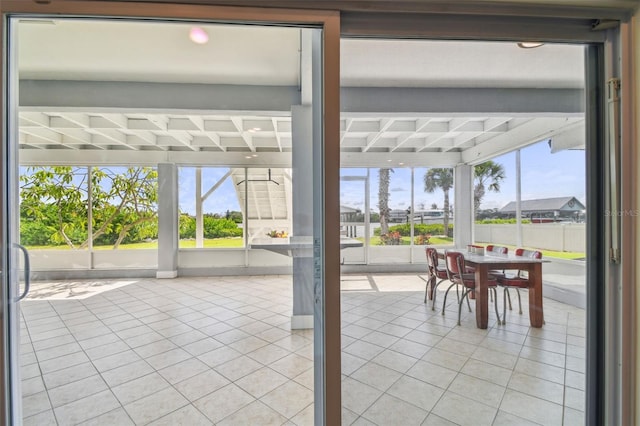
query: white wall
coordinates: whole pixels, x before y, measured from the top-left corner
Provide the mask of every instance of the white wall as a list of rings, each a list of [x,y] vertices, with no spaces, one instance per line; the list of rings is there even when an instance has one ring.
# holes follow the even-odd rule
[[[31,270],[35,272],[42,271],[91,270],[91,258],[93,254],[93,269],[158,269],[158,252],[154,249],[148,250],[104,250],[94,251],[92,255],[88,250],[29,250]],[[188,249],[178,251],[178,268],[212,268],[245,267],[245,249]],[[249,267],[290,267],[292,262],[290,257],[263,250],[250,250],[248,257]]]
[[[29,252],[31,271],[38,271],[73,270],[91,269],[91,256],[93,256],[93,269],[111,269],[118,268],[122,269],[147,268],[157,268],[157,250],[153,249],[148,250],[99,250],[91,253],[87,250],[30,250]]]
[[[532,247],[549,250],[560,251],[586,252],[586,235],[585,224],[524,224],[522,227],[522,245],[528,247]],[[510,245],[517,245],[516,237],[517,233],[516,225],[506,224],[495,224],[487,225],[475,224],[475,238],[476,242]]]

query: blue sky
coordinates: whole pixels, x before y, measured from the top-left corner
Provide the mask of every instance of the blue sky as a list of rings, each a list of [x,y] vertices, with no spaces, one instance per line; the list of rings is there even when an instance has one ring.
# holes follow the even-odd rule
[[[236,211],[241,211],[232,179],[229,176],[217,190],[208,197],[203,204],[203,211],[206,213],[220,213],[224,214],[227,210]],[[179,203],[180,211],[195,215],[195,167],[179,167]],[[229,168],[202,168],[202,190],[204,194],[223,177],[228,172]]]
[[[552,154],[546,140],[521,150],[522,192],[522,200],[566,196],[575,196],[585,204],[585,152],[581,150],[567,150]],[[505,170],[505,179],[502,183],[500,193],[487,193],[481,205],[481,209],[500,208],[515,199],[516,181],[515,151],[492,159],[496,162],[502,164]],[[395,168],[391,175],[390,184],[390,208],[395,209],[405,209],[409,207],[411,199],[410,169]],[[416,168],[414,173],[415,179],[415,209],[420,209],[422,204],[428,210],[434,202],[441,209],[443,205],[443,194],[440,189],[431,194],[423,192],[423,177],[427,170],[426,168]],[[357,182],[349,182],[341,181],[341,204],[362,209],[364,205],[364,200],[361,194],[364,184]],[[371,209],[378,211],[378,169],[370,169],[371,189]],[[366,169],[343,169],[342,175],[366,175]],[[450,194],[450,202],[453,203],[453,190]]]
[[[522,200],[566,196],[575,196],[585,204],[585,152],[581,150],[568,150],[552,154],[546,140],[522,149],[521,154],[522,184]],[[509,202],[515,200],[515,151],[495,158],[494,161],[503,165],[506,177],[502,183],[500,193],[487,193],[480,208],[500,208]],[[395,209],[405,209],[410,206],[411,196],[411,170],[407,168],[396,168],[391,175],[390,190],[390,208]],[[204,204],[204,211],[208,213],[224,213],[227,209],[241,211],[232,181],[229,177],[223,184]],[[180,167],[179,202],[181,211],[195,214],[195,167]],[[439,208],[443,208],[443,193],[439,190],[431,194],[423,192],[423,178],[427,168],[416,168],[414,172],[415,178],[415,204],[417,209],[424,208],[429,209],[434,202]],[[364,210],[364,182],[341,181],[341,204]],[[207,191],[213,185],[227,172],[228,168],[203,168],[203,191]],[[370,205],[373,210],[378,211],[378,169],[370,169],[371,199]],[[342,169],[341,174],[345,176],[366,176],[366,169]],[[453,204],[453,191],[450,195]]]

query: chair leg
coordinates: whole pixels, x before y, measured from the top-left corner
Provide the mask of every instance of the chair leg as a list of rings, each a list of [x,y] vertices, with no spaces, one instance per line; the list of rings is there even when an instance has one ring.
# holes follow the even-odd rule
[[[509,310],[512,310],[512,305],[510,296],[510,292],[508,291],[508,287],[504,287],[504,288],[506,292],[507,298],[508,298]]]
[[[464,301],[465,297],[466,297],[468,301],[468,295],[471,290],[470,289],[463,292],[461,300],[459,301],[458,318],[458,326],[462,325],[461,324],[461,307]]]
[[[499,314],[497,302],[497,292],[495,287],[494,287],[492,288],[491,289],[491,294],[494,295],[494,306],[495,312],[497,317],[498,325],[502,324]]]
[[[424,302],[426,305],[430,286],[431,283],[432,285],[433,276],[430,276],[426,282],[425,293]]]
[[[443,304],[442,313],[440,314],[444,315],[445,311],[447,297],[449,292],[453,286],[456,286],[456,290],[458,290],[457,285],[458,284],[451,284],[447,289],[445,293]]]
[[[471,305],[470,307],[469,297],[467,297],[467,303],[469,311],[470,312],[472,312]],[[475,291],[474,289],[473,291]]]
[[[518,296],[519,308],[519,314],[522,315],[522,309],[521,298],[520,293],[518,288],[516,288],[517,296]]]
[[[503,325],[506,324],[506,309],[507,297],[508,291],[506,287],[504,287],[503,290],[503,312],[502,323]]]
[[[438,286],[444,281],[446,280],[442,279],[439,282],[435,283],[433,287],[432,288],[432,311],[436,310],[435,309],[437,291]],[[434,282],[435,282],[437,278],[434,278]]]

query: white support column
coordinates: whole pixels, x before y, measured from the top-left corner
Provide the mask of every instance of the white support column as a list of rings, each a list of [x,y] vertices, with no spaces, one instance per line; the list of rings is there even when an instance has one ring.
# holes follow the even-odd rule
[[[201,167],[196,167],[195,186],[195,203],[196,225],[196,248],[203,248],[204,244],[204,233],[203,218],[203,214],[202,177],[202,171]]]
[[[313,238],[313,172],[312,144],[313,140],[313,125],[312,106],[292,106],[292,210],[293,214],[292,233],[295,238]],[[308,252],[300,252],[293,257],[293,314],[291,324],[293,329],[313,328],[314,320],[314,297],[313,254],[310,249]]]
[[[454,242],[457,247],[464,247],[474,242],[473,229],[474,217],[473,192],[474,167],[469,165],[457,165],[454,170]]]
[[[516,152],[516,214],[517,237],[516,239],[518,247],[522,247],[522,232],[521,209],[521,150],[518,149]]]
[[[177,277],[178,257],[178,242],[179,238],[178,221],[179,210],[178,207],[178,176],[176,164],[158,164],[158,268],[156,274],[157,278],[173,278]]]

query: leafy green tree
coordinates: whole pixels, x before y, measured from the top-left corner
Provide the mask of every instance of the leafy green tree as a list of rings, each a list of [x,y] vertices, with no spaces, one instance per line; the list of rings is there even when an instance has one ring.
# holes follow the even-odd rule
[[[506,178],[503,166],[500,164],[492,161],[488,161],[475,166],[474,172],[475,176],[474,195],[474,211],[478,212],[483,198],[487,191],[494,192],[500,192],[500,183]]]
[[[179,238],[184,239],[191,239],[195,238],[196,232],[196,224],[195,217],[191,216],[186,213],[181,213],[179,217]]]
[[[92,240],[99,244],[113,244],[114,250],[126,239],[137,241],[157,236],[157,171],[148,167],[130,167],[121,172],[108,169],[93,169],[91,174],[93,231]],[[88,174],[86,168],[55,166],[53,167],[31,167],[20,176],[21,218],[27,231],[29,221],[42,221],[49,231],[49,242],[55,244],[66,244],[72,248],[85,248],[89,245],[88,226]]]
[[[243,221],[243,217],[242,212],[238,211],[230,211],[228,209],[225,215],[225,218],[233,221],[236,223],[242,223]]]
[[[83,241],[73,237],[79,235],[78,230],[87,230],[87,211],[86,207],[87,193],[87,180],[86,169],[74,167],[36,167],[27,169],[28,173],[20,176],[21,214],[32,222],[39,222],[47,231],[47,241],[53,245],[66,244],[73,248],[81,245]],[[41,237],[38,242],[43,242]]]
[[[444,204],[443,208],[444,212],[444,221],[443,225],[444,230],[449,230],[449,216],[450,212],[449,193],[454,184],[453,173],[453,169],[449,168],[432,168],[425,173],[424,180],[424,188],[425,192],[432,193],[438,188],[442,189],[444,196]]]

